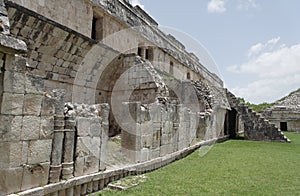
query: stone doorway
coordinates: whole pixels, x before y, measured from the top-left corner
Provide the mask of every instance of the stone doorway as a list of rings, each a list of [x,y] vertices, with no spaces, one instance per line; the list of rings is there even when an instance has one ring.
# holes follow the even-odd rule
[[[232,139],[235,139],[237,137],[238,129],[238,115],[237,111],[233,108],[230,109],[232,110],[228,110],[225,118],[224,127],[224,135],[230,135],[228,136]]]
[[[281,131],[288,131],[288,127],[287,122],[280,122],[280,127]]]

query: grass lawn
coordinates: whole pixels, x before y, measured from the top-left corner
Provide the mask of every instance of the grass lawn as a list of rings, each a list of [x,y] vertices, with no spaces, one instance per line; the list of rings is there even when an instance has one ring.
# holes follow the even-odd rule
[[[238,140],[231,140],[223,143],[215,144],[209,152],[205,155],[201,157],[201,151],[197,151],[185,158],[172,164],[151,173],[146,174],[147,180],[136,187],[125,191],[114,191],[106,189],[99,194],[104,195],[151,195],[155,196],[160,195],[300,195],[300,134],[285,133],[293,142],[289,144],[281,143],[257,142]]]

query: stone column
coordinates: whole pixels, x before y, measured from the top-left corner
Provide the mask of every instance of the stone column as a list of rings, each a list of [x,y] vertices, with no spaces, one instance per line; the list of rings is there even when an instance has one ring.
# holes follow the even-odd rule
[[[57,89],[52,92],[55,99],[55,112],[56,116],[54,118],[54,134],[52,148],[51,161],[49,182],[52,183],[59,182],[61,174],[62,164],[63,147],[64,133],[65,122],[64,119],[64,103],[65,91],[63,90],[57,90]]]
[[[146,49],[143,47],[141,47],[141,55],[142,59],[145,59],[146,55]]]
[[[74,158],[75,138],[75,121],[74,117],[66,117],[65,122],[65,128],[64,141],[64,145],[62,169],[62,178],[65,179],[69,179],[75,176],[73,175],[74,169]]]

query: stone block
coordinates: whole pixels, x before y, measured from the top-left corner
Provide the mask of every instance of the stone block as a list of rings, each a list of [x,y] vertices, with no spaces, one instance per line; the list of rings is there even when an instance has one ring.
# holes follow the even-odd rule
[[[52,147],[52,141],[51,139],[49,140],[41,140],[33,141],[29,142],[29,147],[28,160],[28,164],[38,164],[44,162],[50,162],[51,151]]]
[[[21,190],[26,190],[31,188],[43,186],[47,184],[48,182],[49,175],[50,163],[48,162],[44,162],[46,163],[42,163],[33,165],[26,165],[28,166],[24,167],[24,171],[23,175],[22,184]]]
[[[15,93],[24,94],[25,90],[25,74],[16,72],[6,71],[4,73],[4,79],[3,84],[4,88],[4,92]]]
[[[77,121],[76,125],[77,123],[78,136],[80,137],[84,137],[90,135],[90,131],[91,125],[89,118],[81,117],[79,117],[75,120]]]
[[[150,154],[150,159],[154,159],[160,156],[160,149],[158,148],[153,150],[152,150]]]
[[[102,128],[101,127],[101,119],[99,118],[93,118],[92,120],[91,118],[90,131],[90,135],[93,137],[101,137]]]
[[[95,173],[99,171],[99,158],[94,156],[87,156],[86,158],[85,156],[85,161],[83,171],[84,175]]]
[[[36,115],[36,116],[40,115],[41,110],[42,100],[43,96],[42,95],[32,94],[26,94],[25,97],[24,102],[24,106],[23,113],[27,115]]]
[[[10,168],[18,167],[19,166],[25,163],[26,162],[22,162],[22,149],[23,145],[22,142],[18,142],[14,143],[10,143],[8,144],[10,148],[8,152],[9,152],[9,164]]]
[[[41,122],[40,133],[39,135],[40,139],[51,139],[53,138],[54,130],[54,117],[52,116],[42,116],[41,118]]]
[[[89,147],[90,149],[91,138],[89,137],[78,137],[77,139],[76,154],[75,152],[76,157],[84,157],[89,155],[90,154],[90,150]]]
[[[83,170],[85,162],[84,160],[86,159],[83,157],[77,157],[75,161],[75,165],[74,176],[82,176],[83,174]]]
[[[23,143],[21,142],[13,142],[15,143],[9,142],[1,142],[0,145],[0,169],[12,168],[17,167],[25,163],[23,159]],[[25,154],[27,153],[25,152],[24,152]]]
[[[0,115],[0,141],[19,141],[20,139],[22,127],[22,116],[12,116]]]
[[[9,143],[5,142],[0,142],[0,171],[1,169],[5,169],[9,168],[9,159],[10,153],[9,155],[10,147]],[[0,185],[1,187],[1,183]]]
[[[39,139],[40,127],[41,120],[40,117],[32,116],[24,116],[23,119],[23,125],[22,129],[21,138],[23,140],[35,140]]]
[[[160,148],[160,156],[165,156],[167,153],[167,145],[162,145]]]
[[[45,116],[46,115],[54,115],[55,113],[55,101],[50,95],[46,93],[46,95],[45,93],[42,100],[41,115]]]
[[[27,74],[25,78],[25,91],[26,93],[39,94],[44,94],[44,79],[38,76],[34,75]]]
[[[1,113],[4,114],[18,115],[22,115],[23,111],[23,106],[24,96],[25,95],[21,94],[3,93],[2,102]]]
[[[147,148],[143,148],[141,151],[141,160],[142,162],[150,160],[150,150]]]
[[[16,168],[4,169],[0,169],[0,191],[6,193],[4,194],[9,194],[15,192],[19,192],[21,189],[22,183],[23,169],[22,167],[18,167]]]

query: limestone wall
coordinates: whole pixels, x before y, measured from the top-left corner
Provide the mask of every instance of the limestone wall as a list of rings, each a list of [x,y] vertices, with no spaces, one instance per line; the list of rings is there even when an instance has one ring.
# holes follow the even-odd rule
[[[86,105],[79,105],[64,107],[65,99],[64,100],[65,90],[60,90],[44,91],[44,79],[38,76],[26,71],[26,58],[13,54],[0,52],[1,61],[0,84],[0,174],[0,192],[8,194],[46,185],[52,183],[71,178],[77,175],[84,175],[97,172],[105,169],[105,155],[108,127],[108,116],[109,108],[106,104],[90,106]]]
[[[74,30],[86,36],[91,36],[91,24],[93,15],[92,6],[84,1],[82,0],[68,0],[64,1],[50,0],[11,0],[11,1],[29,9],[46,17],[61,24]]]
[[[137,102],[124,104],[122,116],[123,116],[121,124],[122,130],[121,136],[122,140],[122,149],[125,155],[133,161],[136,162],[144,162],[182,150],[191,146],[201,140],[206,141],[224,136],[224,124],[226,109],[221,109],[212,114],[207,114],[205,120],[190,109],[180,104],[161,103],[143,104]],[[126,115],[129,111],[130,115]]]
[[[148,47],[147,44],[156,43],[155,38],[171,50],[159,49],[160,45],[153,46],[153,59],[145,60],[145,48],[142,56],[123,54],[108,46],[84,36],[84,32],[76,32],[65,26],[78,30],[72,25],[60,20],[62,14],[55,15],[57,10],[46,14],[47,10],[53,10],[54,1],[34,1],[7,1],[9,21],[11,25],[10,36],[0,33],[0,182],[0,192],[11,193],[34,188],[47,190],[47,194],[64,194],[65,189],[50,189],[65,180],[81,177],[86,181],[79,181],[79,191],[94,183],[84,176],[95,174],[105,169],[106,148],[110,126],[115,125],[110,118],[119,115],[123,121],[117,120],[122,129],[122,144],[125,155],[138,163],[180,152],[196,143],[199,118],[197,111],[197,97],[192,97],[193,88],[186,88],[181,80],[187,79],[185,74],[180,75],[181,71],[185,72],[193,70],[192,78],[205,77],[207,81],[219,87],[222,86],[222,82],[189,56],[179,42],[168,40],[162,32],[148,25],[146,29],[138,29],[134,32],[145,32],[134,41],[129,37],[123,42],[109,39],[111,45],[125,46],[127,42],[140,47]],[[105,33],[110,34],[129,24],[155,23],[139,9],[140,19],[126,3],[119,6],[112,6],[116,1],[97,1],[96,4],[105,11],[103,16],[111,20],[105,24],[114,26]],[[208,113],[201,132],[205,140],[219,137],[219,132],[223,132],[224,112],[216,109],[216,113]],[[131,102],[140,100],[144,103],[128,103],[129,109],[123,113],[122,106],[115,108],[124,101]],[[72,11],[73,3],[82,8],[76,0],[66,7],[66,19]],[[176,77],[180,82],[166,84],[163,76],[170,74],[170,82]],[[170,61],[174,61],[173,65],[178,67],[179,72],[170,73]],[[127,9],[127,15],[121,20],[112,17],[121,16],[122,9]],[[22,55],[14,55],[18,52],[26,52],[24,41],[28,47],[27,53]],[[82,19],[72,18],[69,22],[74,23]],[[154,61],[163,61],[162,66],[156,65]],[[109,101],[111,97],[116,99],[118,104]],[[169,89],[173,91],[174,97],[169,99],[170,93]],[[44,13],[46,17],[38,15],[35,11]],[[11,41],[16,43],[14,47],[9,47]],[[68,194],[72,196],[73,183]],[[126,36],[135,36],[131,31]],[[123,96],[130,90],[129,97]],[[100,177],[94,181],[100,183]],[[114,8],[118,10],[109,14]],[[24,9],[22,5],[32,10]],[[113,97],[111,93],[118,93]],[[95,104],[95,101],[103,104]],[[167,160],[173,160],[170,156]],[[108,177],[104,179],[113,180]]]
[[[121,127],[123,128],[121,136],[122,140],[122,149],[125,155],[135,162],[143,162],[170,154],[188,147],[196,142],[196,129],[197,123],[196,114],[191,113],[188,109],[179,105],[155,103],[151,104],[132,103],[124,104],[123,110],[123,114],[130,112],[130,116],[127,115],[123,117]]]
[[[68,2],[70,1],[59,1],[61,2],[40,0],[30,1],[25,1],[15,0],[9,2],[14,2],[46,17],[80,33],[91,38],[93,17],[100,17],[102,22],[101,27],[103,31],[100,41],[104,38],[103,42],[109,46],[123,53],[132,52],[137,53],[138,44],[145,44],[163,51],[177,60],[182,65],[181,70],[185,72],[191,72],[194,78],[198,74],[205,78],[216,85],[222,86],[223,84],[221,80],[215,75],[209,72],[204,66],[200,64],[198,59],[194,58],[190,53],[186,52],[184,46],[173,37],[165,35],[162,31],[161,32],[147,14],[138,7],[133,7],[129,4],[118,0],[108,1],[89,1],[79,0]],[[129,27],[135,27],[131,30],[126,28]],[[184,70],[183,67],[187,67],[188,71]],[[165,60],[166,65],[170,63]]]
[[[287,123],[287,131],[296,132],[300,132],[300,114],[297,110],[293,110],[289,108],[273,108],[268,110],[267,110],[262,113],[265,118],[269,120],[273,123],[278,127],[280,128],[281,126],[281,122],[283,122]]]

